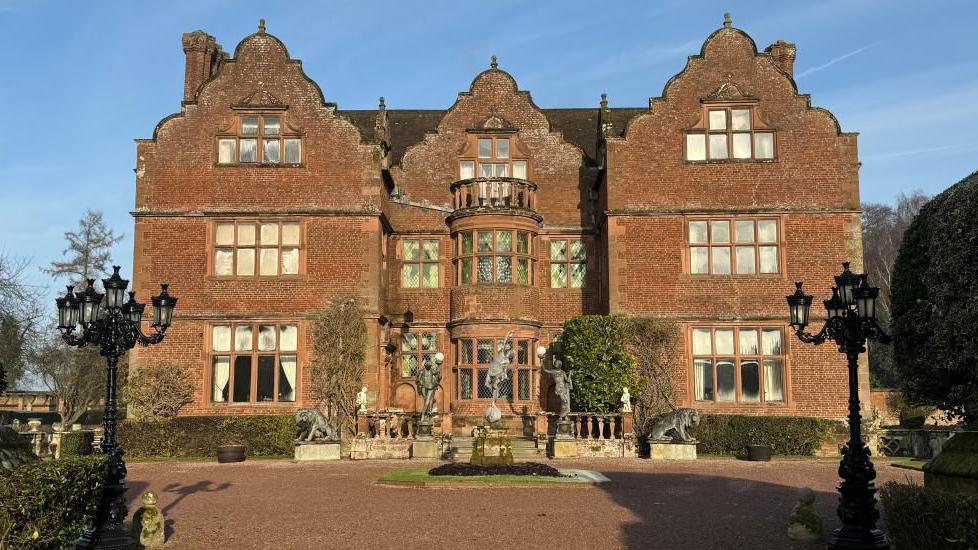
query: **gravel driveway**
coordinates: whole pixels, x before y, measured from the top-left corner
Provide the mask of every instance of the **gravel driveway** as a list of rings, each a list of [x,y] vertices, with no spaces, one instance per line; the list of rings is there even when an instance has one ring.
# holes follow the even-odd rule
[[[140,463],[129,465],[130,512],[135,512],[139,495],[148,488],[156,491],[167,522],[167,549],[357,548],[493,549],[530,548],[568,549],[601,548],[660,549],[771,549],[825,547],[793,543],[785,537],[788,517],[799,487],[810,486],[817,492],[817,505],[830,530],[839,524],[835,516],[837,463],[826,461],[776,460],[768,463],[706,458],[690,462],[651,462],[643,459],[562,461],[553,465],[602,471],[612,482],[596,487],[466,488],[411,488],[380,486],[374,482],[389,469],[420,466],[423,461],[373,461],[294,464],[288,461],[251,461],[235,464],[192,462]],[[920,483],[922,474],[879,463],[879,481],[913,479]]]

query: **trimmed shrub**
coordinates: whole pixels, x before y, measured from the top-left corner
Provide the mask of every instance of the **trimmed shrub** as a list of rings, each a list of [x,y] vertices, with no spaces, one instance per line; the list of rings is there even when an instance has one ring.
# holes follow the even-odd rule
[[[919,485],[888,482],[881,486],[879,493],[888,538],[895,549],[908,550],[945,550],[978,548],[978,497],[940,491],[923,487]]]
[[[158,422],[125,421],[120,424],[117,437],[129,457],[214,457],[218,446],[234,444],[245,445],[248,456],[291,456],[294,451],[294,441],[296,434],[294,415],[250,415],[246,416],[193,416],[180,417]]]
[[[836,425],[834,421],[824,419],[805,417],[773,416],[715,415],[701,415],[700,425],[692,430],[694,437],[699,440],[698,451],[706,454],[743,455],[748,445],[766,445],[771,447],[773,454],[782,455],[814,455],[824,441],[831,436]]]
[[[6,523],[9,529],[7,542],[11,548],[26,549],[53,549],[70,547],[72,542],[80,535],[94,513],[104,479],[104,462],[102,456],[88,457],[73,457],[47,462],[40,462],[18,466],[8,470],[0,469],[0,519],[0,523]]]
[[[973,288],[978,276],[978,226],[973,221],[978,208],[978,171],[944,191],[924,206],[906,231],[893,271],[891,290],[894,365],[904,394],[911,404],[933,406],[970,422],[978,422],[978,300],[974,299]]]
[[[635,389],[637,395],[642,388],[633,358],[626,349],[630,327],[629,319],[621,315],[586,315],[565,321],[560,340],[560,350],[564,369],[572,371],[571,410],[578,412],[611,412],[619,410],[622,388],[626,386]]]
[[[64,432],[61,437],[60,450],[60,457],[79,456],[89,455],[93,454],[94,432],[88,431]]]

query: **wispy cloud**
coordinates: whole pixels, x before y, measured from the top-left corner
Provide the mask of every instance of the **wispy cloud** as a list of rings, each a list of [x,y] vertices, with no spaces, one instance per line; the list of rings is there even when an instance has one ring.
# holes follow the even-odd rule
[[[875,42],[857,49],[838,56],[821,65],[809,68],[803,71],[794,77],[797,80],[816,72],[823,70],[844,60],[859,54],[879,44],[879,42]]]

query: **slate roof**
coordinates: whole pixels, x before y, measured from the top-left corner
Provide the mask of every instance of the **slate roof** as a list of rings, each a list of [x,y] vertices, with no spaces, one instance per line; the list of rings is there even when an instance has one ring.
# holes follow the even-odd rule
[[[407,148],[422,141],[426,133],[436,133],[438,124],[447,112],[446,110],[411,110],[387,109],[391,146],[391,165],[399,165]],[[565,140],[580,147],[589,161],[594,162],[597,156],[599,131],[599,108],[567,108],[563,109],[541,109],[550,122],[552,130],[562,133]],[[378,110],[338,110],[337,114],[350,120],[358,129],[364,142],[374,144],[379,143],[374,132]],[[613,136],[622,136],[629,120],[640,113],[647,112],[647,108],[611,108],[610,115]]]

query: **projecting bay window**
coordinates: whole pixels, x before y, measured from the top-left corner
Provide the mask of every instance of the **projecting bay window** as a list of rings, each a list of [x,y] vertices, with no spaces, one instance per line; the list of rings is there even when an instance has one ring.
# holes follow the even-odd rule
[[[285,222],[227,221],[214,224],[214,257],[213,274],[217,276],[285,276],[298,274],[300,269],[301,231],[299,222]]]
[[[439,284],[439,241],[435,239],[408,239],[402,241],[402,259],[401,288],[437,288]]]
[[[584,241],[580,239],[555,239],[550,241],[550,274],[551,288],[581,288],[585,285],[587,259]]]
[[[711,106],[707,110],[705,128],[696,128],[688,130],[686,134],[685,151],[685,160],[696,162],[704,161],[753,160],[772,160],[775,155],[775,146],[774,133],[766,128],[761,128],[753,108],[748,106],[726,107]]]
[[[690,273],[695,274],[730,275],[776,274],[780,272],[778,223],[776,219],[755,219],[730,218],[726,219],[692,220],[688,222],[689,262]]]
[[[279,115],[249,115],[240,115],[236,122],[237,134],[218,136],[218,164],[256,164],[269,165],[301,163],[301,138],[296,135],[283,135],[282,120]]]
[[[295,324],[250,323],[211,326],[210,362],[211,366],[211,395],[213,403],[288,402],[296,401],[298,328]]]
[[[401,357],[401,377],[406,378],[412,378],[417,376],[419,368],[435,366],[434,356],[438,351],[438,343],[437,334],[433,332],[423,332],[417,333],[411,332],[402,334],[400,351]]]
[[[486,386],[489,366],[498,351],[502,350],[504,338],[479,338],[477,339],[460,339],[456,341],[456,384],[458,400],[492,399],[492,389]],[[500,386],[500,396],[510,401],[529,401],[537,397],[534,388],[536,374],[534,370],[533,347],[533,341],[528,339],[513,339],[514,355],[511,367],[507,372],[507,378]]]
[[[481,137],[476,139],[475,158],[464,158],[459,161],[459,179],[464,180],[478,177],[483,178],[508,177],[527,179],[527,160],[522,158],[513,158],[515,152],[511,145],[512,139],[508,137]]]
[[[533,285],[532,233],[524,231],[502,230],[462,231],[456,234],[458,284],[466,285],[476,283],[513,283],[524,286]]]
[[[691,330],[694,397],[698,401],[753,403],[772,402],[785,402],[784,377],[784,354],[782,346],[782,332],[781,328],[757,327],[695,327]]]

